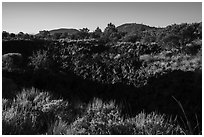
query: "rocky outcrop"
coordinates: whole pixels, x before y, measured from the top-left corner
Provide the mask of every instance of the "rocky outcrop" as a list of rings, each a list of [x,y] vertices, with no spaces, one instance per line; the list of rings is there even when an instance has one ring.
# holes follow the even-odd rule
[[[14,69],[20,68],[21,67],[23,62],[23,58],[21,54],[19,53],[6,53],[8,54],[4,54],[2,57],[2,68],[5,69],[10,70],[10,71]]]

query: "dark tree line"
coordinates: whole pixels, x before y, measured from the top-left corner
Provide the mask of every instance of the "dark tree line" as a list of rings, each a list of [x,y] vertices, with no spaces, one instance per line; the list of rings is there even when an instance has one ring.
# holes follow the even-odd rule
[[[200,23],[195,23],[189,24],[185,23],[181,24],[176,24],[170,25],[164,28],[150,28],[148,29],[143,26],[138,27],[136,28],[132,28],[132,30],[128,32],[129,31],[119,31],[118,27],[111,23],[109,23],[103,32],[98,26],[92,33],[88,28],[83,28],[78,30],[78,32],[73,34],[69,34],[68,32],[51,34],[50,31],[44,30],[35,35],[33,35],[26,33],[20,32],[17,34],[11,33],[4,31],[2,32],[2,36],[3,40],[15,40],[13,39],[28,40],[36,39],[53,40],[66,39],[71,40],[90,39],[94,39],[98,40],[101,44],[109,44],[119,42],[133,42],[131,43],[139,42],[143,44],[144,45],[151,45],[151,43],[156,43],[161,47],[164,49],[170,50],[172,49],[183,50],[187,44],[190,44],[197,43],[195,42],[202,39],[202,24]]]

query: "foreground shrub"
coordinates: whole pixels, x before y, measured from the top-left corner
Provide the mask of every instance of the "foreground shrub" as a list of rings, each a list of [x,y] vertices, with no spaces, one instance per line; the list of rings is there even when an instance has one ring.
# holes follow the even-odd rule
[[[100,100],[99,99],[95,99],[88,107],[86,112],[83,117],[79,118],[71,125],[69,131],[68,129],[67,134],[80,134],[101,135],[106,135],[127,134],[138,135],[138,134],[142,135],[149,134],[153,135],[154,134],[184,134],[184,133],[180,126],[175,124],[174,125],[174,121],[166,120],[164,116],[154,113],[149,114],[141,113],[137,115],[137,116],[133,118],[129,118],[125,119],[122,117],[118,107],[116,106],[114,102],[104,103]]]
[[[117,122],[118,123],[122,122],[122,118],[121,118],[119,110],[117,106],[115,106],[114,102],[104,103],[103,104],[102,100],[96,99],[94,99],[94,101],[88,105],[87,109],[83,117],[78,119],[72,124],[70,130],[67,132],[70,134],[93,134],[97,135],[104,134],[114,134],[112,133],[113,128],[117,126]]]
[[[58,121],[55,121],[53,125],[49,128],[47,133],[45,134],[52,135],[66,135],[68,130],[70,130],[68,128],[68,124],[65,122],[61,120],[56,120]]]
[[[160,115],[155,113],[146,114],[143,112],[139,114],[132,118],[124,118],[121,114],[119,107],[112,101],[103,103],[101,99],[94,99],[92,103],[89,103],[83,115],[78,117],[72,124],[69,119],[75,120],[71,116],[69,112],[72,111],[68,104],[62,100],[53,100],[49,93],[45,92],[41,92],[37,91],[34,88],[30,90],[25,90],[16,97],[13,101],[5,99],[1,100],[3,101],[2,127],[3,134],[39,134],[64,135],[68,134],[97,135],[114,135],[118,134],[129,135],[149,135],[160,134],[164,135],[179,134],[185,134],[184,130],[175,122],[177,121],[168,120],[164,115]],[[67,112],[66,109],[70,109]]]
[[[10,107],[11,103],[11,101],[7,99],[4,99],[3,97],[2,102],[2,106],[3,110],[7,108],[8,107]]]
[[[125,126],[129,127],[130,131],[132,132],[129,132],[133,134],[146,135],[176,135],[185,134],[185,133],[179,125],[175,124],[176,122],[177,121],[167,120],[165,117],[165,115],[156,114],[155,112],[149,113],[151,114],[146,114],[143,112],[137,115],[133,118],[126,119],[124,122],[125,124]]]
[[[45,133],[52,123],[58,119],[62,119],[64,117],[68,118],[66,116],[66,115],[62,117],[61,112],[67,108],[68,107],[68,103],[63,101],[62,99],[54,100],[51,95],[47,92],[40,92],[33,88],[29,90],[24,89],[21,93],[19,93],[13,101],[9,102],[8,101],[4,99],[3,102],[2,124],[2,128],[3,134],[41,134]]]

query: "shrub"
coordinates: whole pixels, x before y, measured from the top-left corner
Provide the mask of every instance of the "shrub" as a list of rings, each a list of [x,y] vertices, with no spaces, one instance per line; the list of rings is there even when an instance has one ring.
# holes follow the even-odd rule
[[[47,133],[45,134],[52,135],[66,135],[68,130],[68,124],[65,122],[61,120],[56,120],[58,121],[55,121],[53,125],[52,124],[50,128],[49,128]]]
[[[113,128],[116,127],[117,127],[118,123],[122,122],[122,118],[121,118],[119,110],[117,106],[115,106],[114,102],[104,103],[99,99],[94,99],[92,103],[89,104],[85,113],[83,117],[77,119],[71,126],[68,132],[68,134],[93,134],[97,135],[106,134],[113,134]],[[116,133],[117,135],[117,132]]]
[[[9,107],[10,107],[11,103],[11,101],[7,99],[4,99],[3,97],[2,102],[2,106],[3,110]]]
[[[19,53],[6,53],[8,54],[4,54],[2,57],[2,69],[5,70],[6,70],[10,72],[20,69],[23,61],[23,58],[21,54]]]
[[[52,123],[58,119],[62,119],[63,118],[61,115],[60,111],[62,111],[66,108],[68,107],[68,103],[63,101],[62,99],[54,100],[51,95],[47,92],[40,92],[33,88],[31,89],[25,89],[20,93],[16,96],[16,97],[11,103],[11,105],[8,105],[8,101],[4,100],[3,106],[2,121],[2,128],[3,134],[42,134],[46,132],[48,128]]]
[[[127,35],[123,37],[122,40],[124,42],[130,42],[135,43],[136,41],[140,41],[141,37],[142,36],[134,35]]]
[[[180,126],[176,124],[175,125],[175,121],[166,120],[164,116],[165,115],[161,115],[154,113],[146,114],[143,112],[137,115],[133,118],[128,118],[124,119],[121,114],[119,108],[115,105],[116,104],[112,101],[108,103],[103,103],[102,100],[96,99],[93,101],[94,102],[89,104],[86,112],[83,117],[79,118],[72,124],[67,132],[67,134],[81,134],[100,135],[104,135],[129,134],[136,135],[141,134],[139,135],[152,134],[150,135],[157,134],[184,134],[184,132]]]
[[[141,113],[137,115],[133,118],[126,119],[124,123],[125,123],[125,125],[131,129],[131,133],[133,134],[148,135],[175,135],[185,134],[185,133],[181,127],[179,125],[175,124],[175,121],[165,119],[165,115],[156,114],[155,112],[149,113],[151,114],[146,114],[143,112],[141,112]]]
[[[201,49],[202,45],[202,40],[198,40],[200,39],[196,40],[195,40],[188,44],[187,43],[184,49],[187,54],[193,55],[197,54],[200,49]]]
[[[30,61],[29,66],[31,66],[35,69],[34,70],[46,69],[50,68],[51,64],[51,59],[49,59],[48,54],[48,52],[44,50],[41,50],[37,51],[35,54],[34,52],[32,57],[30,57]]]
[[[62,100],[53,100],[50,95],[46,92],[42,92],[36,91],[34,88],[29,91],[27,90],[22,91],[22,93],[18,94],[16,98],[12,101],[6,100],[8,99],[3,99],[3,105],[2,124],[3,134],[53,134],[51,135],[80,134],[103,135],[129,134],[133,135],[160,134],[164,135],[169,134],[185,134],[186,132],[174,121],[167,119],[164,115],[160,115],[155,113],[146,114],[143,112],[139,114],[132,118],[124,118],[121,114],[119,107],[112,101],[103,103],[101,99],[94,99],[92,103],[89,103],[86,110],[84,114],[77,119],[71,124],[67,122],[70,117],[66,116],[67,112],[64,108],[71,108],[66,106]],[[65,115],[64,117],[61,115]]]

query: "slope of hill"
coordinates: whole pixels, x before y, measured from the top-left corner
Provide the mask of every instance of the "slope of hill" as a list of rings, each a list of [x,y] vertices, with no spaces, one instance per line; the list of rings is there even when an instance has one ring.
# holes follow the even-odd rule
[[[134,33],[139,31],[143,31],[153,29],[157,29],[155,27],[151,27],[146,25],[134,23],[125,23],[127,24],[123,24],[117,27],[118,31],[123,32],[130,33]]]
[[[69,34],[75,34],[79,31],[76,29],[71,29],[63,28],[59,28],[61,29],[57,29],[51,30],[49,31],[52,36],[54,33],[63,33],[67,32]]]

